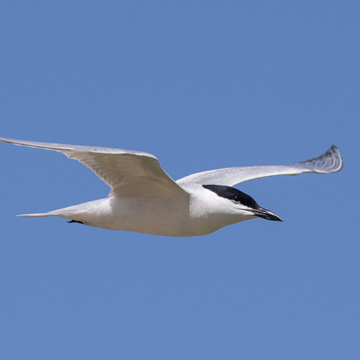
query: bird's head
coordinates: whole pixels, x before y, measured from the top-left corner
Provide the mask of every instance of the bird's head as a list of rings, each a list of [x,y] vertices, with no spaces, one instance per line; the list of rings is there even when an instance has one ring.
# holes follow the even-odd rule
[[[220,197],[227,201],[223,203],[228,212],[234,215],[239,215],[244,217],[244,220],[249,219],[256,217],[263,218],[267,220],[278,221],[283,221],[279,216],[272,212],[259,206],[259,204],[250,196],[246,194],[235,188],[229,186],[215,185],[203,185],[204,188],[209,190],[213,192]]]

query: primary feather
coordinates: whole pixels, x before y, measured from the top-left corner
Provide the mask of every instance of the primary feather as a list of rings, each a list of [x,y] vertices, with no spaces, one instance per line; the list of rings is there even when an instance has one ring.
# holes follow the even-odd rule
[[[61,153],[72,159],[77,160],[89,168],[100,178],[111,187],[111,191],[108,196],[116,196],[145,193],[160,196],[167,196],[176,192],[184,192],[166,173],[161,167],[156,157],[149,153],[112,148],[71,145],[27,141],[4,138],[0,138],[0,141],[17,145],[56,151]]]
[[[325,174],[338,171],[342,168],[343,162],[339,151],[336,146],[332,146],[326,153],[316,158],[287,165],[233,167],[206,171],[193,174],[190,175],[178,180],[177,183],[180,185],[188,183],[207,184],[233,186],[240,183],[259,178],[280,175],[296,175],[304,173],[310,173]]]

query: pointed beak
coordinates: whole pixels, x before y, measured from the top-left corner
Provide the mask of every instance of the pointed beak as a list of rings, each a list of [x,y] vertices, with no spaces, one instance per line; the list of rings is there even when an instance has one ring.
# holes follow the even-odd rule
[[[263,218],[267,220],[278,221],[283,221],[278,215],[266,209],[260,207],[257,209],[252,210],[255,216]]]

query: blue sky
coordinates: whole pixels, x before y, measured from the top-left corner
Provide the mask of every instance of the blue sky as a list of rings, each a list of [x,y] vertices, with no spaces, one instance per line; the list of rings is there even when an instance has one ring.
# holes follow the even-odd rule
[[[360,242],[358,234],[360,102],[359,1],[30,1],[4,1],[0,6],[0,119],[0,136],[61,143],[106,146],[145,151],[156,155],[164,169],[175,179],[200,171],[228,166],[285,164],[318,156],[334,144],[340,148],[345,162],[342,172],[326,176],[310,175],[261,179],[243,184],[238,188],[254,197],[260,204],[283,217],[283,224],[259,219],[230,226],[208,236],[189,238],[171,238],[86,227],[57,218],[19,220],[15,214],[46,211],[107,196],[108,187],[85,167],[56,153],[1,144],[0,326],[0,358],[5,359],[312,359],[360,359],[360,261]]]

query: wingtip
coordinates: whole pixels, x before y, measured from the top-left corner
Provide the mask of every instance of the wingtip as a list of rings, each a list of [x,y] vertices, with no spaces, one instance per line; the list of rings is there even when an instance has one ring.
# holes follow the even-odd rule
[[[340,156],[340,152],[337,146],[336,145],[332,145],[328,151],[326,152],[333,153],[338,153]]]
[[[310,172],[320,174],[327,174],[337,172],[341,170],[343,166],[343,160],[339,150],[336,145],[332,145],[326,152],[319,156],[315,158],[306,161],[302,161],[296,164],[302,167],[308,171],[305,172]]]
[[[3,137],[0,137],[0,141],[6,143],[11,143],[11,139]]]
[[[341,170],[343,167],[343,160],[340,151],[336,145],[332,145],[330,149],[325,153],[328,154],[332,157],[334,162],[334,166],[332,170],[332,172],[336,172]],[[338,166],[335,166],[336,165]]]

